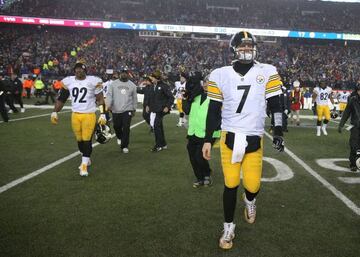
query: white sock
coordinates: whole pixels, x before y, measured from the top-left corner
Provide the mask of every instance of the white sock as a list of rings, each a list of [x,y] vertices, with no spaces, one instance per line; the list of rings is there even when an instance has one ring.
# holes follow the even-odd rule
[[[224,222],[224,226],[229,227],[233,226],[235,224],[233,222],[229,223]]]
[[[82,164],[86,164],[87,165],[90,159],[90,157],[84,157],[83,155],[82,160]]]
[[[322,126],[324,130],[325,129],[327,128],[327,124],[323,124]]]
[[[320,133],[321,131],[321,126],[317,126],[317,133]]]

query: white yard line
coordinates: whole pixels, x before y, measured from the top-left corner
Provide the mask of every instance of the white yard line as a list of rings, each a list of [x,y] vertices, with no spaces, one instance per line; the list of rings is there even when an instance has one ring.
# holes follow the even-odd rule
[[[16,119],[9,119],[9,122],[12,122],[31,119],[47,116],[49,116],[52,114],[50,113],[47,114],[37,115],[25,117]],[[59,114],[68,113],[72,111],[65,111],[63,112],[59,112]],[[4,121],[0,121],[0,123],[4,123]]]
[[[61,164],[75,157],[81,153],[78,151],[75,152],[60,159],[35,171],[30,173],[27,175],[13,181],[5,185],[0,187],[0,194],[20,184],[37,176]],[[132,129],[140,125],[146,121],[143,120],[131,126],[130,129]],[[100,143],[94,143],[92,147],[96,147]],[[111,137],[115,137],[115,133],[114,135]]]
[[[341,192],[321,176],[302,160],[300,158],[287,148],[285,148],[285,152],[299,164],[311,175],[316,179],[324,186],[329,190],[340,200],[357,215],[360,215],[360,208],[353,202]],[[265,135],[272,140],[272,136],[266,132],[265,131]]]

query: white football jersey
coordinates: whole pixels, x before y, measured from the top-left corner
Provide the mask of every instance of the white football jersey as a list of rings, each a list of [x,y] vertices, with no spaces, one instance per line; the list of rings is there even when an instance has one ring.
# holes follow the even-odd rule
[[[227,66],[214,70],[210,75],[208,85],[208,97],[213,100],[222,102],[222,116],[221,129],[225,131],[238,132],[248,135],[253,135],[262,136],[264,131],[266,112],[266,99],[278,95],[282,94],[281,87],[282,83],[275,67],[268,64],[255,63],[253,67],[243,76],[233,70],[233,66]]]
[[[65,89],[69,90],[72,101],[72,111],[80,113],[92,113],[96,112],[96,94],[102,93],[102,84],[101,86],[102,81],[100,78],[93,76],[88,76],[83,80],[77,80],[75,76],[70,76],[63,79],[62,82],[65,88]]]
[[[102,84],[103,94],[104,98],[106,98],[106,93],[107,95],[109,85],[115,80],[109,80],[107,81]]]
[[[181,91],[182,92],[184,89],[185,91],[186,83],[185,81],[182,85],[180,81],[176,81],[175,83],[175,87],[176,91],[175,98],[179,99],[183,98],[182,97]]]
[[[316,93],[316,104],[319,105],[328,105],[329,100],[331,93],[332,95],[332,91],[331,87],[327,87],[324,89],[320,87],[315,87],[314,89],[314,93]]]
[[[338,98],[340,103],[346,103],[348,102],[348,98],[350,95],[350,93],[348,92],[340,92]]]

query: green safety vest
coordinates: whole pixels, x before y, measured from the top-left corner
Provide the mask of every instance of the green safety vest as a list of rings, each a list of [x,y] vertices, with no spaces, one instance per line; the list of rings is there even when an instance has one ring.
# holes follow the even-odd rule
[[[195,96],[193,103],[191,104],[191,108],[189,116],[189,120],[188,135],[191,136],[195,135],[196,137],[201,138],[205,138],[206,130],[206,121],[210,100],[208,97],[201,105],[201,95],[200,95],[196,97]],[[213,138],[219,138],[220,136],[220,131],[215,131],[213,134]]]
[[[40,80],[36,80],[34,85],[35,89],[43,89],[45,87],[44,83]]]

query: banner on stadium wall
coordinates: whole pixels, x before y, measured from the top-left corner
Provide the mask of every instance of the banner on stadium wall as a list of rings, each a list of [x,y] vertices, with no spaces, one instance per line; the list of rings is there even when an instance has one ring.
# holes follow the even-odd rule
[[[317,39],[342,40],[353,40],[360,41],[360,34],[352,34],[328,32],[291,31],[287,30],[252,29],[246,28],[222,27],[197,26],[185,25],[163,24],[131,23],[102,21],[76,20],[61,19],[45,18],[24,17],[14,16],[6,16],[0,15],[0,23],[27,24],[38,25],[59,26],[76,27],[91,28],[114,29],[136,30],[151,31],[176,32],[191,33],[225,34],[230,35],[242,30],[247,30],[258,36],[283,37]]]

